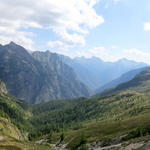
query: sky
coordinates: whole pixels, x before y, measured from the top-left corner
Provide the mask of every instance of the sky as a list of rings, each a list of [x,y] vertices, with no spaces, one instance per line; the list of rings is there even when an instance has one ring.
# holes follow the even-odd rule
[[[115,61],[119,59],[124,58],[140,62],[144,62],[150,64],[150,0],[0,0],[0,44],[6,44],[13,41],[25,47],[26,49],[34,51],[43,51],[50,50],[50,51],[66,55],[72,57],[83,56],[88,58],[94,56],[98,57],[105,61]]]

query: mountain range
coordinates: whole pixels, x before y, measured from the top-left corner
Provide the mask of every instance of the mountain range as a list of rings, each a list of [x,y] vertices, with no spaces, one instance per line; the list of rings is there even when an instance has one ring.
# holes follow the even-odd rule
[[[59,55],[62,61],[72,67],[80,80],[86,85],[94,92],[97,92],[98,90],[99,89],[106,84],[118,78],[123,74],[129,71],[133,70],[147,66],[147,64],[133,61],[129,60],[124,58],[119,60],[115,62],[105,62],[100,59],[96,57],[87,58],[83,57],[77,57],[72,59],[68,57],[63,55]]]
[[[131,80],[138,72],[142,71],[142,67],[148,66],[144,63],[140,63],[132,61],[126,59],[122,59],[116,62],[105,62],[100,59],[96,57],[89,58],[81,57],[77,57],[73,59],[66,56],[61,55],[47,51],[43,52],[37,51],[30,53],[23,47],[14,43],[15,42],[11,42],[6,45],[0,45],[0,79],[5,82],[7,88],[9,93],[18,98],[26,101],[33,104],[53,100],[72,98],[79,97],[87,97],[92,95],[91,91],[95,92],[100,92],[106,89],[113,88],[119,84]],[[129,71],[129,73],[125,72]],[[123,75],[123,73],[127,73]]]
[[[119,85],[114,88],[106,90],[101,93],[99,94],[103,96],[106,95],[110,95],[118,92],[125,91],[135,91],[141,93],[149,92],[150,90],[150,68],[148,68],[150,67],[146,68],[135,76],[133,79],[127,82],[119,84]]]
[[[127,82],[131,80],[139,73],[146,69],[148,67],[143,67],[145,68],[141,68],[129,71],[130,72],[125,73],[118,78],[114,80],[112,80],[112,81],[108,83],[96,90],[96,93],[99,93],[104,91],[105,90],[109,89],[114,88],[120,84],[123,83]]]
[[[84,96],[86,97],[91,95],[90,91],[83,83],[79,81],[75,73],[72,68],[62,62],[56,54],[53,54],[47,51],[45,52],[34,52],[33,54],[29,54],[23,47],[12,42],[4,46],[0,45],[0,79],[5,82],[7,88],[9,93],[18,98],[25,100],[29,103],[40,103],[46,101],[58,99],[63,99],[77,97]]]

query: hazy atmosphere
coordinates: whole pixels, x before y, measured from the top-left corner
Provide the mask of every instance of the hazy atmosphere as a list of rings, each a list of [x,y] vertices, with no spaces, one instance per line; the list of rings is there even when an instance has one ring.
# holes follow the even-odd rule
[[[150,64],[149,60],[150,54],[150,46],[149,42],[150,36],[150,0],[77,0],[20,0],[0,0],[0,43],[5,44],[11,41],[13,41],[32,51],[38,50],[43,51],[48,50],[73,57],[78,56],[83,56],[88,57],[95,56],[107,61],[115,61],[123,57],[140,62],[144,62]]]
[[[0,150],[150,150],[150,41],[150,0],[0,0]]]

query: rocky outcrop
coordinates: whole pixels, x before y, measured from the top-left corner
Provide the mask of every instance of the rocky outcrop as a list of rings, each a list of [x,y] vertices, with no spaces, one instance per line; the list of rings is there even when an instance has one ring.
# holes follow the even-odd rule
[[[7,94],[8,92],[6,88],[6,87],[5,83],[0,80],[0,94]]]

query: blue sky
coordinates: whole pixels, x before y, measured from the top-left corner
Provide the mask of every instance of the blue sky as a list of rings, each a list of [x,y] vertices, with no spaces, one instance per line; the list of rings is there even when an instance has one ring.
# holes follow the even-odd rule
[[[125,58],[141,62],[150,63],[150,41],[149,43],[150,35],[150,0],[54,0],[16,0],[6,0],[4,1],[0,1],[0,43],[5,44],[13,41],[31,50],[42,50],[40,51],[48,50],[70,56],[70,57],[81,56],[90,57],[95,56],[107,61],[115,61],[125,57]],[[8,11],[5,10],[12,10]]]

